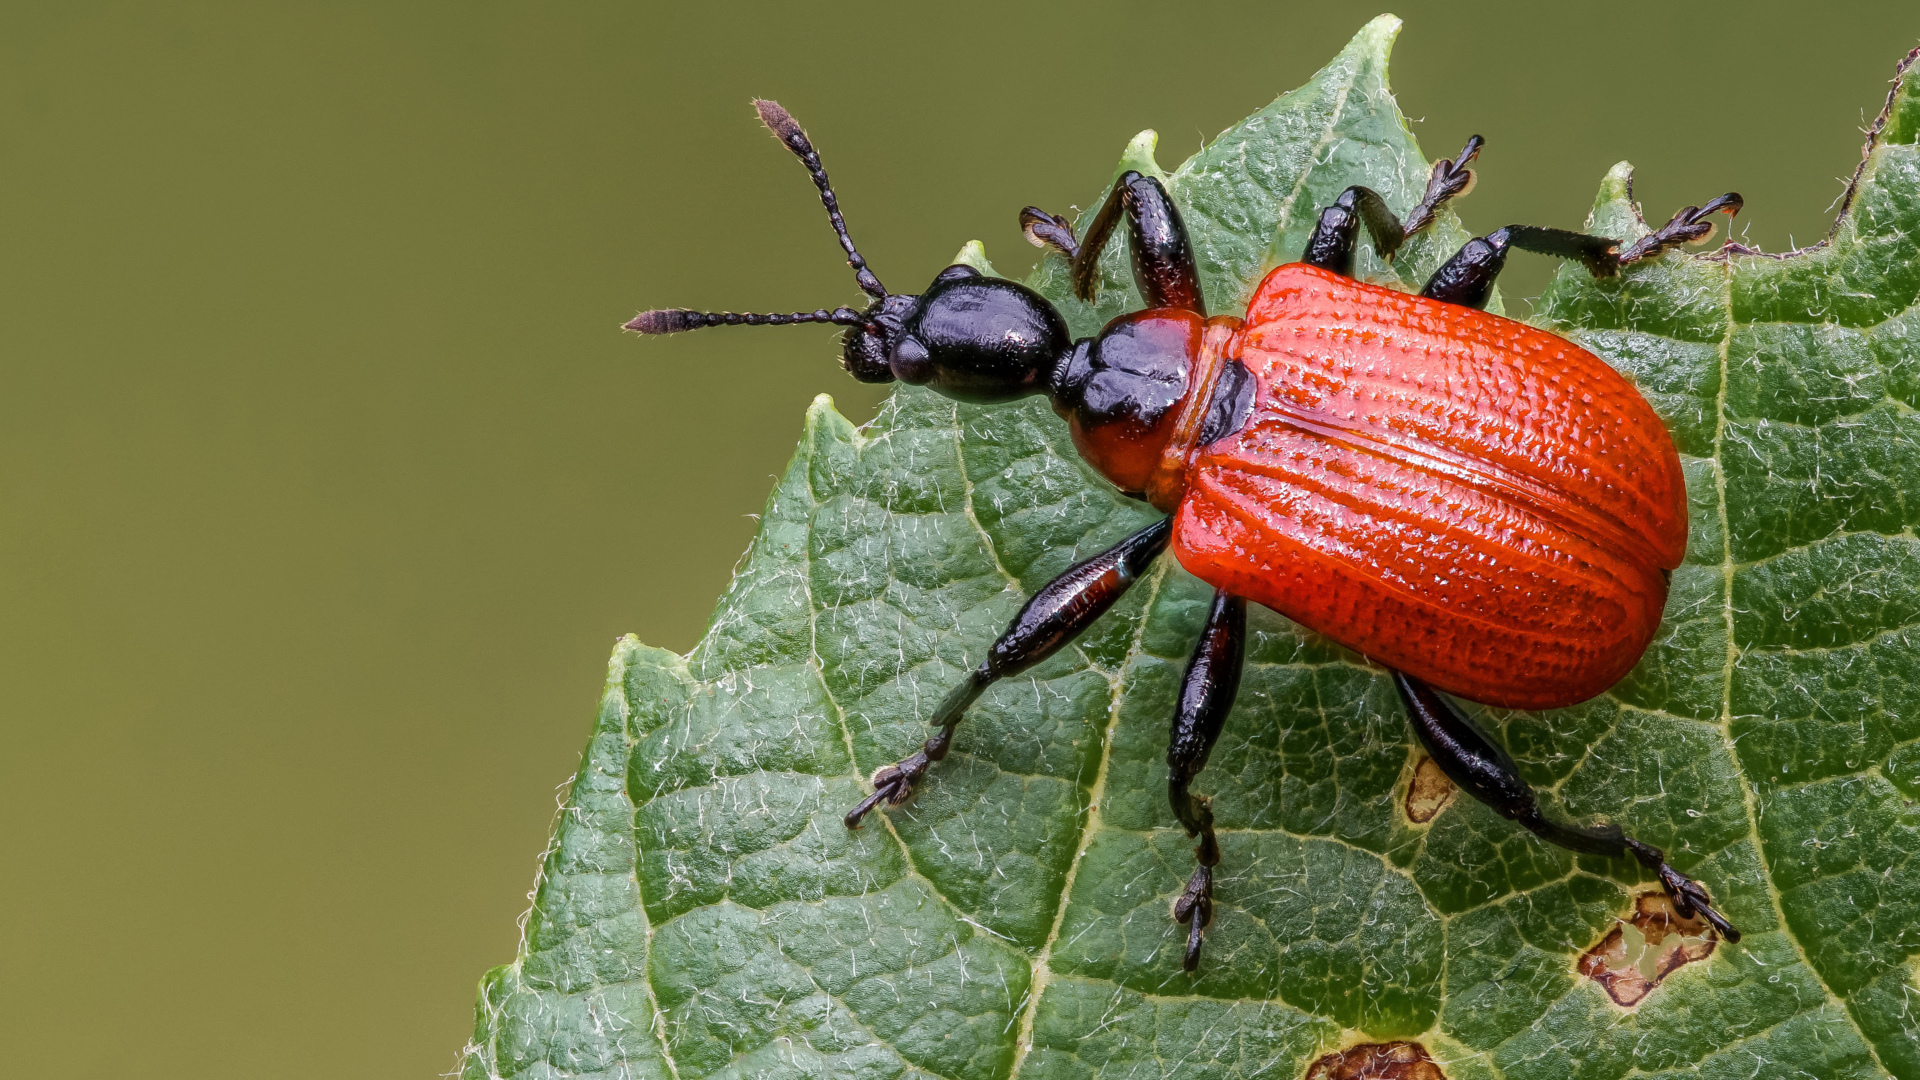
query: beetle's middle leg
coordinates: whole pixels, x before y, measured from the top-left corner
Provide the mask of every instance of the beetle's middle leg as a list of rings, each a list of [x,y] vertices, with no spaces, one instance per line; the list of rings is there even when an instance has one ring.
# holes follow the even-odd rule
[[[882,801],[898,806],[911,795],[914,785],[934,761],[942,760],[950,751],[955,731],[967,708],[996,680],[1020,673],[1045,660],[1074,639],[1119,599],[1170,543],[1172,518],[1165,518],[1133,534],[1105,552],[1077,564],[1038,590],[989,649],[987,659],[947,695],[928,722],[941,728],[916,753],[873,774],[874,792],[845,815],[846,827],[857,828],[864,816]]]
[[[1512,757],[1451,703],[1425,682],[1396,671],[1393,678],[1416,734],[1442,772],[1474,798],[1548,842],[1576,853],[1616,858],[1630,854],[1657,876],[1681,918],[1702,915],[1729,942],[1738,942],[1741,933],[1711,906],[1709,896],[1699,884],[1670,867],[1660,849],[1626,836],[1618,825],[1579,826],[1552,820],[1544,815],[1534,791],[1521,779]]]
[[[1701,206],[1686,206],[1662,227],[1621,250],[1619,240],[1545,227],[1511,225],[1471,240],[1431,276],[1421,295],[1474,308],[1484,308],[1490,299],[1494,281],[1503,268],[1511,248],[1582,262],[1595,277],[1614,277],[1624,266],[1655,257],[1674,246],[1705,241],[1714,232],[1714,213],[1737,214],[1744,202],[1738,193],[1726,193]]]
[[[1352,276],[1359,229],[1364,224],[1380,257],[1390,260],[1407,238],[1431,225],[1441,207],[1450,199],[1464,196],[1472,187],[1476,175],[1468,166],[1476,157],[1485,140],[1472,135],[1456,159],[1434,162],[1423,199],[1411,210],[1404,224],[1396,217],[1378,193],[1360,184],[1348,188],[1330,205],[1322,211],[1302,257],[1302,262],[1346,276]]]
[[[1202,944],[1202,933],[1213,917],[1213,868],[1221,860],[1209,799],[1191,793],[1188,786],[1206,764],[1237,694],[1243,666],[1246,610],[1246,600],[1217,590],[1204,628],[1186,669],[1173,718],[1168,755],[1169,797],[1173,810],[1190,837],[1200,840],[1195,852],[1199,864],[1174,907],[1174,918],[1189,927],[1182,966],[1189,972],[1196,968]]]

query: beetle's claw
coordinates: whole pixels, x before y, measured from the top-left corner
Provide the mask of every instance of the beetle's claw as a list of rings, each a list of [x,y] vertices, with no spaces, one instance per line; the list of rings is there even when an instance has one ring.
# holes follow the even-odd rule
[[[1203,920],[1195,918],[1190,924],[1188,938],[1182,962],[1183,970],[1189,972],[1196,971],[1203,942]]]
[[[1736,944],[1741,938],[1741,932],[1711,905],[1711,899],[1703,886],[1668,865],[1661,849],[1627,838],[1625,842],[1629,849],[1644,866],[1655,873],[1673,904],[1676,913],[1682,918],[1705,918],[1726,941]]]
[[[876,790],[846,814],[844,821],[849,830],[858,828],[865,815],[884,801],[890,805],[898,805],[905,802],[912,794],[915,782],[925,773],[930,762],[929,754],[923,750],[896,764],[886,766],[875,773],[872,780]]]
[[[1197,967],[1203,941],[1203,931],[1211,923],[1213,912],[1211,867],[1203,865],[1196,869],[1174,907],[1173,914],[1177,922],[1187,924],[1189,928],[1182,964],[1184,970],[1192,973]]]

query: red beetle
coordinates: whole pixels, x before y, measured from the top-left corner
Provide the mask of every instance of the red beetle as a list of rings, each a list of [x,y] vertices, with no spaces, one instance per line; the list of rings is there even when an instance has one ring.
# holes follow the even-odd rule
[[[1213,871],[1220,856],[1208,800],[1188,791],[1219,735],[1239,685],[1247,599],[1259,602],[1389,668],[1419,740],[1456,785],[1544,839],[1578,853],[1635,858],[1659,877],[1681,917],[1703,916],[1730,942],[1740,938],[1700,886],[1613,824],[1579,826],[1547,818],[1510,757],[1440,692],[1496,706],[1542,710],[1599,695],[1629,671],[1652,640],[1687,536],[1686,490],[1676,449],[1662,422],[1636,390],[1600,358],[1561,337],[1482,311],[1511,248],[1579,260],[1597,277],[1712,233],[1711,214],[1741,209],[1737,193],[1686,209],[1637,243],[1515,224],[1470,241],[1413,296],[1351,277],[1361,227],[1385,258],[1471,184],[1480,138],[1434,166],[1425,195],[1402,222],[1375,191],[1354,185],[1322,212],[1301,261],[1275,268],[1257,288],[1244,317],[1208,316],[1182,217],[1157,179],[1125,172],[1080,241],[1064,219],[1030,207],[1020,217],[1028,238],[1066,254],[1077,294],[1091,301],[1098,255],[1117,223],[1127,221],[1135,280],[1148,307],[1075,342],[1057,311],[1032,289],[955,264],[918,295],[888,294],[851,242],[820,160],[798,123],[775,102],[757,101],[761,121],[806,164],[870,307],[771,315],[651,310],[625,325],[655,335],[718,325],[829,322],[844,326],[844,364],[862,382],[904,381],[976,404],[1047,394],[1084,458],[1120,489],[1170,515],[1042,587],[930,720],[940,728],[914,755],[873,775],[874,792],[846,815],[851,828],[879,803],[901,804],[933,761],[945,758],[965,710],[992,682],[1040,663],[1103,614],[1165,549],[1217,592],[1178,696],[1168,757],[1170,803],[1197,846],[1198,867],[1173,909],[1188,929],[1184,967],[1194,969],[1213,907]]]

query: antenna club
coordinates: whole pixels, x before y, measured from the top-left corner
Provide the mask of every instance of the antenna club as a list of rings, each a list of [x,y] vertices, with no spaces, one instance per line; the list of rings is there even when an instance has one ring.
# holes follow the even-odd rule
[[[663,335],[699,328],[707,324],[699,312],[683,309],[656,309],[643,312],[623,325],[623,329],[651,335]]]
[[[766,99],[754,99],[753,104],[762,123],[779,139],[797,152],[803,152],[811,149],[809,141],[799,123],[777,102]]]

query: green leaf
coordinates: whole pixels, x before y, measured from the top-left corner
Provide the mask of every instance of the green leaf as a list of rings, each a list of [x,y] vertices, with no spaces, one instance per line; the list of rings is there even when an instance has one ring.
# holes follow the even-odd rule
[[[1831,240],[1789,256],[1671,254],[1607,283],[1565,269],[1543,299],[1538,321],[1607,357],[1635,380],[1672,426],[1690,475],[1694,531],[1660,637],[1630,679],[1591,704],[1545,714],[1482,714],[1561,811],[1617,819],[1709,886],[1747,938],[1680,967],[1629,1008],[1576,966],[1651,887],[1631,864],[1568,856],[1460,797],[1420,824],[1404,808],[1419,756],[1380,670],[1265,611],[1254,614],[1246,679],[1226,734],[1200,781],[1224,827],[1221,904],[1197,977],[1182,973],[1169,905],[1192,867],[1191,846],[1166,808],[1163,754],[1173,692],[1210,592],[1167,560],[1074,648],[984,696],[915,800],[850,833],[839,821],[873,772],[925,738],[923,719],[1040,583],[1147,522],[1151,513],[1094,479],[1043,402],[980,410],[906,388],[859,431],[819,398],[751,550],[698,648],[685,659],[626,639],[614,652],[600,715],[546,856],[518,960],[485,976],[466,1076],[1004,1076],[1303,1075],[1315,1057],[1358,1043],[1414,1040],[1453,1077],[1810,1076],[1920,1076],[1920,863],[1920,540],[1920,306],[1920,90],[1900,87]],[[1307,84],[1234,127],[1167,177],[1191,227],[1214,310],[1234,311],[1267,267],[1298,255],[1319,206],[1359,181],[1405,210],[1427,170],[1384,81],[1397,21],[1383,16]],[[1068,299],[1057,257],[1033,277],[1081,334],[1138,303],[1116,244],[1097,306]],[[1411,287],[1467,237],[1449,213],[1392,268],[1364,254],[1362,275]],[[1591,228],[1625,239],[1644,231],[1623,165],[1605,178]],[[1126,167],[1153,168],[1150,132],[1129,147]]]

